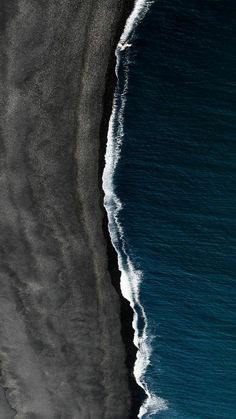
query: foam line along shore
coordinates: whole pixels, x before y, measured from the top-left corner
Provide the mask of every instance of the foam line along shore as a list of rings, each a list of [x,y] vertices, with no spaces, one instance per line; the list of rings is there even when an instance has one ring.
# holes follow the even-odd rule
[[[167,408],[166,402],[150,392],[145,380],[145,373],[150,361],[151,347],[150,338],[147,332],[148,324],[145,312],[139,298],[139,293],[140,283],[142,279],[142,272],[136,269],[127,252],[123,227],[119,218],[119,214],[122,209],[122,203],[117,195],[115,191],[114,176],[117,165],[119,161],[124,135],[124,112],[126,104],[128,89],[130,54],[130,50],[135,33],[137,27],[151,7],[152,2],[141,0],[135,2],[135,6],[127,21],[116,50],[116,73],[118,81],[114,95],[112,112],[109,125],[108,137],[106,153],[105,157],[106,163],[103,175],[103,187],[105,194],[104,204],[107,211],[109,223],[109,230],[112,242],[118,254],[118,262],[121,275],[121,287],[122,295],[128,300],[133,311],[134,344],[137,349],[137,353],[133,372],[137,383],[145,392],[146,398],[139,411],[138,417],[141,418],[147,414],[153,414],[159,411]],[[138,324],[142,323],[142,330],[139,330]]]

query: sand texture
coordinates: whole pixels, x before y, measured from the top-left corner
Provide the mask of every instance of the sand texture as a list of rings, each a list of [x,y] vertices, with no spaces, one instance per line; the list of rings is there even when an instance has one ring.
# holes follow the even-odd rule
[[[130,393],[125,362],[125,352],[120,333],[120,300],[112,284],[108,270],[107,249],[102,228],[103,213],[101,192],[98,181],[99,169],[100,127],[103,110],[103,100],[108,66],[118,29],[117,24],[122,18],[124,0],[3,0],[1,6],[0,57],[0,113],[1,117],[0,162],[0,357],[1,364],[0,419],[124,419],[130,416]]]

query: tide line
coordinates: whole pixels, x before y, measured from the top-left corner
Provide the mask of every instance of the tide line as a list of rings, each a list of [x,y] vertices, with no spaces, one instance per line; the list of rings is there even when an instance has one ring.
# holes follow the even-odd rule
[[[145,378],[146,369],[150,363],[151,349],[151,339],[148,335],[148,322],[145,311],[140,301],[140,286],[142,279],[142,272],[136,269],[127,252],[124,230],[119,218],[119,214],[122,209],[122,203],[115,191],[114,178],[115,171],[120,158],[122,145],[124,136],[124,113],[127,99],[130,57],[130,49],[132,46],[132,42],[137,26],[145,16],[153,2],[144,0],[136,0],[133,10],[127,21],[119,42],[116,49],[116,73],[118,82],[114,93],[112,113],[110,118],[105,158],[105,166],[103,175],[104,204],[108,217],[108,226],[111,239],[118,256],[118,263],[121,274],[121,290],[123,297],[127,299],[134,312],[132,325],[134,330],[134,343],[137,348],[137,354],[133,372],[137,383],[145,392],[147,397],[140,409],[138,417],[140,418],[149,417],[159,412],[168,408],[166,402],[162,399],[149,391]],[[138,329],[138,320],[142,318],[142,330]],[[122,82],[119,77],[119,72],[120,68],[122,72]]]

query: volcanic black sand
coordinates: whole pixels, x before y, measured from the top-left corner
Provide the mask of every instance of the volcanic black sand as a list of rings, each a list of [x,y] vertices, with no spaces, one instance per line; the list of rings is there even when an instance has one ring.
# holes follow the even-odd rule
[[[103,166],[107,127],[114,84],[114,50],[133,2],[121,0],[4,0],[0,7],[0,78],[1,135],[0,148],[0,343],[1,378],[0,385],[0,419],[123,419],[137,416],[140,394],[131,373],[135,356],[135,350],[132,343],[132,313],[128,304],[120,295],[116,256],[109,240],[106,217],[102,203],[101,175]]]

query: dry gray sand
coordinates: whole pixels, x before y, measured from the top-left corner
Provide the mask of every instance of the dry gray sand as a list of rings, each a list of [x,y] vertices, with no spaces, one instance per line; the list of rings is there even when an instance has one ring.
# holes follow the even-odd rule
[[[4,0],[1,6],[0,49],[1,53],[0,108],[1,121],[0,164],[0,355],[1,366],[0,419],[123,419],[129,417],[130,401],[124,346],[120,334],[120,301],[112,285],[107,266],[107,250],[102,228],[101,192],[98,183],[99,129],[103,111],[103,99],[107,70],[118,22],[121,18],[124,0]]]

